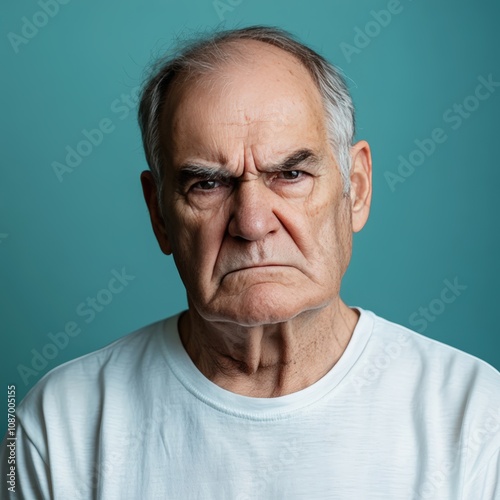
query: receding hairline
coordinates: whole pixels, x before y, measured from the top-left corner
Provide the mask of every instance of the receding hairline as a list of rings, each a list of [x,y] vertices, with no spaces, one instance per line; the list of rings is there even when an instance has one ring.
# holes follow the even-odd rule
[[[318,122],[325,134],[325,139],[328,139],[327,118],[322,101],[321,93],[310,72],[294,54],[268,43],[257,40],[247,39],[225,41],[223,49],[228,57],[217,61],[212,68],[189,71],[177,75],[171,82],[168,90],[163,97],[162,108],[159,115],[158,125],[160,142],[163,146],[163,176],[171,167],[171,145],[170,140],[179,119],[183,121],[183,116],[177,113],[184,100],[188,100],[196,94],[207,92],[214,90],[224,96],[226,85],[234,85],[233,75],[248,68],[251,72],[254,64],[258,71],[262,72],[262,59],[269,56],[270,64],[275,63],[277,58],[282,61],[287,59],[280,70],[283,75],[280,80],[296,80],[295,84],[303,99],[307,100],[311,113],[318,113]],[[237,84],[233,89],[238,92]]]
[[[258,56],[259,52],[272,54],[287,59],[292,62],[307,75],[321,97],[314,75],[299,57],[285,49],[266,41],[247,38],[223,40],[217,42],[217,50],[214,54],[213,47],[206,47],[202,55],[197,57],[197,63],[181,69],[172,80],[167,91],[168,95],[187,90],[190,86],[208,85],[217,80],[224,79],[226,72],[223,70],[228,69],[227,73],[230,73],[232,67],[240,65],[244,67],[255,62],[259,62]],[[210,62],[211,66],[203,67],[199,60]],[[202,77],[198,80],[192,79],[194,77]]]
[[[327,60],[315,50],[301,42],[292,34],[277,27],[258,25],[224,31],[199,34],[194,37],[181,39],[170,53],[159,59],[150,69],[149,76],[143,88],[138,112],[146,158],[157,183],[159,192],[162,190],[164,160],[159,142],[160,123],[165,103],[172,97],[173,83],[177,87],[183,82],[192,83],[199,79],[196,75],[221,74],[220,69],[225,63],[248,59],[255,51],[245,50],[251,45],[260,46],[259,50],[265,50],[280,54],[299,64],[309,75],[313,84],[319,92],[326,118],[329,138],[342,173],[346,189],[348,189],[351,164],[350,150],[355,130],[354,105],[341,70]],[[287,52],[288,57],[281,54]]]

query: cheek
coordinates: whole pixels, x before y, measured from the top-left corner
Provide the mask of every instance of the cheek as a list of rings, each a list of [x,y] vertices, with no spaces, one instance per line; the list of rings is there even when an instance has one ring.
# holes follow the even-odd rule
[[[332,228],[337,225],[338,203],[335,203],[335,195],[325,189],[320,190],[316,189],[311,194],[301,208],[301,212],[304,222],[309,228],[311,235],[311,243],[316,243],[317,247],[331,247],[331,237],[333,233]]]
[[[320,206],[315,206],[307,215],[311,217],[312,223],[311,225],[314,232],[311,239],[315,242],[316,248],[316,252],[321,254],[321,261],[327,264],[328,268],[337,270],[343,270],[344,272],[350,257],[352,237],[351,226],[350,205],[348,200],[342,198],[339,202],[335,203],[328,202],[324,203]],[[328,263],[336,264],[330,267]]]
[[[181,211],[175,212],[168,224],[173,255],[183,280],[192,283],[204,282],[210,279],[226,230],[222,214],[196,212],[188,209]]]

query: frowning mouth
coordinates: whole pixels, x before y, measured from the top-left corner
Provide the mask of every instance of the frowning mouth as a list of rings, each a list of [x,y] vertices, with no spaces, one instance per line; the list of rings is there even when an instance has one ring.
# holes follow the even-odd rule
[[[288,267],[292,267],[290,265],[279,263],[266,263],[264,264],[258,264],[239,267],[231,270],[226,273],[226,275],[233,273],[242,271],[259,270],[266,270],[266,268]]]

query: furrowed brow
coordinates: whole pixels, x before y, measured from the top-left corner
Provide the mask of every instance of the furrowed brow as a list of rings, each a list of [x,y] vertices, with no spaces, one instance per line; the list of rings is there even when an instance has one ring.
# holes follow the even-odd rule
[[[287,157],[281,162],[277,164],[272,166],[272,170],[281,171],[286,171],[293,170],[300,165],[306,162],[309,164],[315,164],[319,162],[318,156],[312,151],[308,149],[300,149]]]
[[[236,180],[235,176],[224,167],[213,167],[196,164],[187,163],[180,166],[177,173],[176,178],[178,188],[182,189],[195,179],[211,180],[215,180],[228,183]],[[319,162],[318,156],[310,149],[303,148],[294,152],[282,161],[269,167],[269,170],[277,172],[282,171],[288,171],[293,170],[303,163],[307,163],[313,165]]]

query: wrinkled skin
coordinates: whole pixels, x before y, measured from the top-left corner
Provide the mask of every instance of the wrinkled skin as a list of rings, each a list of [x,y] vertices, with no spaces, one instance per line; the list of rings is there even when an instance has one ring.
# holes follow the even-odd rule
[[[180,320],[181,337],[190,356],[201,371],[218,385],[241,394],[269,397],[294,392],[313,383],[332,367],[345,349],[357,321],[357,313],[340,300],[340,285],[351,256],[352,232],[361,230],[368,217],[371,195],[371,159],[368,144],[362,141],[352,147],[353,163],[350,192],[344,193],[342,179],[327,135],[321,99],[311,77],[295,58],[277,48],[258,42],[240,42],[243,60],[223,67],[217,74],[200,77],[196,82],[177,86],[163,110],[162,137],[166,166],[163,199],[158,201],[150,172],[143,172],[142,182],[156,236],[164,253],[172,253],[188,294],[189,309]]]

